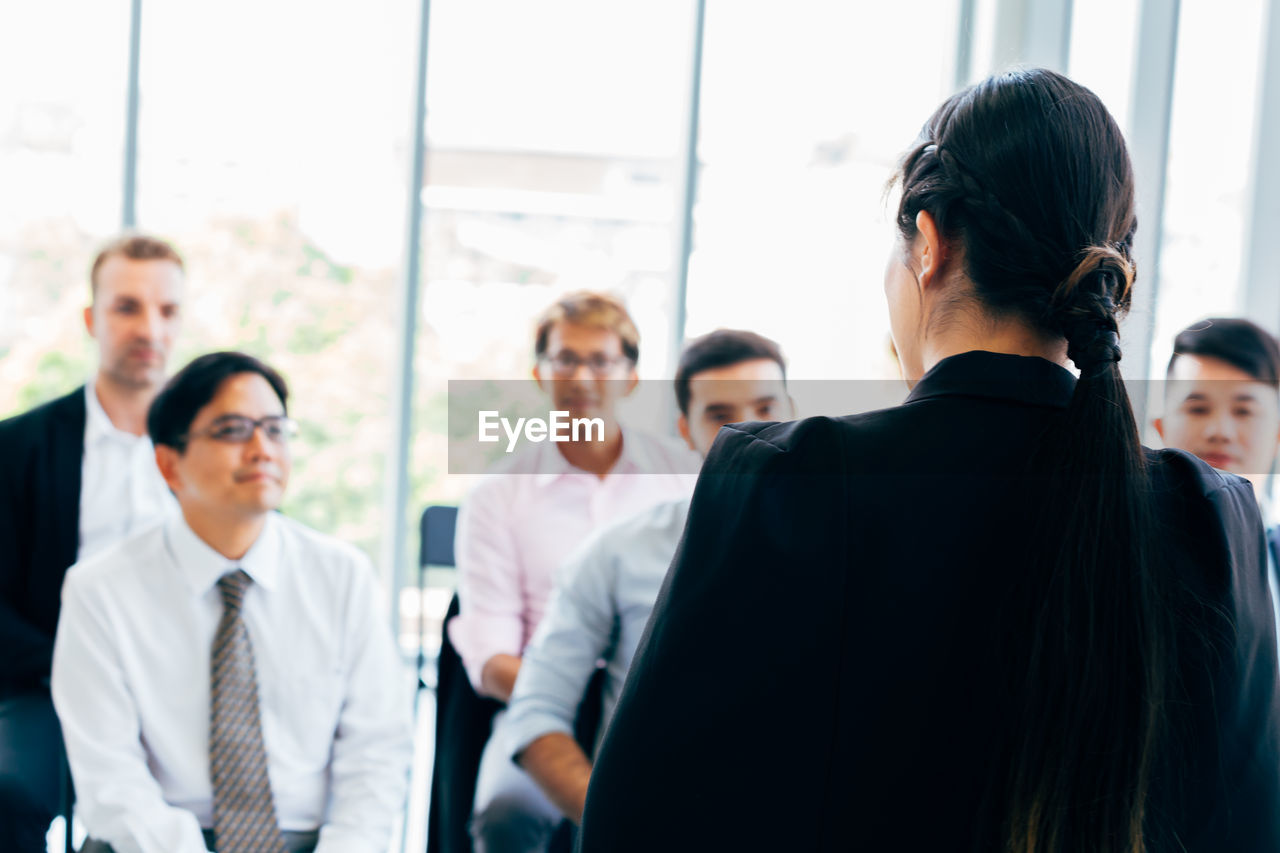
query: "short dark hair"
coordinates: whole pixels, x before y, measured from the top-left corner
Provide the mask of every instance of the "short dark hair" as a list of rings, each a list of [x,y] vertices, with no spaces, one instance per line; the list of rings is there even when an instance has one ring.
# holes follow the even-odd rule
[[[778,364],[782,371],[784,383],[786,379],[786,363],[778,343],[756,333],[742,330],[719,329],[694,340],[687,345],[681,355],[674,382],[675,395],[681,412],[687,416],[691,397],[690,381],[692,376],[704,371],[754,360],[771,360]]]
[[[1174,351],[1167,366],[1166,377],[1170,375],[1179,356],[1190,355],[1215,358],[1236,367],[1258,381],[1280,389],[1280,346],[1275,337],[1253,322],[1239,318],[1208,318],[1181,331],[1175,338]]]
[[[149,407],[147,418],[147,431],[155,446],[165,445],[185,453],[188,431],[198,412],[214,398],[225,381],[232,376],[245,373],[255,373],[263,377],[272,387],[287,412],[288,391],[286,382],[278,372],[257,358],[241,352],[225,351],[206,354],[194,359],[168,381]]]
[[[147,235],[134,233],[121,236],[102,248],[95,258],[90,271],[91,292],[95,297],[98,286],[98,276],[100,269],[109,258],[118,255],[134,261],[163,260],[172,262],[185,274],[185,265],[182,258],[170,243],[161,239]]]

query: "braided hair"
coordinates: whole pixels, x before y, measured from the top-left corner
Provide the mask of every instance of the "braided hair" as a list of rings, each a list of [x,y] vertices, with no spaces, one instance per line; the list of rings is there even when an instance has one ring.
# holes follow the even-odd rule
[[[1016,605],[1028,643],[1011,651],[1011,684],[1019,685],[1018,731],[1011,732],[998,801],[1004,804],[1004,842],[1009,853],[1141,852],[1147,849],[1146,800],[1160,745],[1163,703],[1174,682],[1172,624],[1150,516],[1148,471],[1132,409],[1117,366],[1122,356],[1117,322],[1130,306],[1135,269],[1131,254],[1136,225],[1133,172],[1122,134],[1095,94],[1054,71],[1029,68],[990,78],[950,98],[932,115],[899,167],[898,230],[908,242],[916,236],[916,215],[928,210],[944,239],[963,245],[964,271],[980,309],[993,318],[1019,320],[1047,336],[1066,340],[1068,356],[1081,372],[1069,406],[1040,445],[1045,451],[1028,464],[1053,487],[1040,510],[1039,545]]]

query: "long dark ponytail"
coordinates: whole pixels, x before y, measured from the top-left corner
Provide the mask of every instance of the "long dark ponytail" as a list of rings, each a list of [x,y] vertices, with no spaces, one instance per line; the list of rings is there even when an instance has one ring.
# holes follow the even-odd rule
[[[917,212],[929,211],[944,238],[962,244],[965,270],[983,310],[992,317],[1020,319],[1046,335],[1066,338],[1069,357],[1082,372],[1069,406],[1040,444],[1046,450],[1032,466],[1052,486],[1017,607],[1026,615],[1024,645],[1013,650],[1012,686],[1018,703],[1002,787],[1004,839],[1009,853],[1142,853],[1146,848],[1144,825],[1146,801],[1159,751],[1163,704],[1173,684],[1173,628],[1166,616],[1167,594],[1151,549],[1154,536],[1148,501],[1149,479],[1135,419],[1117,364],[1120,358],[1117,318],[1129,308],[1134,269],[1130,253],[1136,225],[1132,166],[1120,130],[1094,93],[1054,72],[1031,68],[991,78],[954,96],[937,109],[902,162],[898,227],[906,239],[915,237]]]

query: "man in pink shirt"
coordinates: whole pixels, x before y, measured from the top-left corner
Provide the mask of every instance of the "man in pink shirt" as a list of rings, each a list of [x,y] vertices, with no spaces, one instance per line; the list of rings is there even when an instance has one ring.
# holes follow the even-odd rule
[[[685,446],[620,426],[615,405],[636,387],[640,336],[621,302],[601,294],[582,292],[563,297],[543,314],[536,331],[534,378],[559,411],[568,411],[571,418],[597,418],[604,422],[603,436],[592,430],[579,441],[532,443],[473,490],[461,508],[456,539],[460,615],[449,624],[450,636],[478,693],[506,702],[510,697],[524,650],[545,611],[555,570],[592,531],[658,503],[689,494],[701,460]],[[477,780],[472,831],[478,853],[537,849],[530,836],[560,813],[511,759],[504,742],[504,711],[496,717]]]

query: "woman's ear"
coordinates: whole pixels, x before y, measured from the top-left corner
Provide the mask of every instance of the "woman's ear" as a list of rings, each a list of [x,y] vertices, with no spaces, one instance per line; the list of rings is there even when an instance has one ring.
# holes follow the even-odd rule
[[[928,289],[932,285],[942,280],[938,277],[945,259],[945,247],[935,220],[929,212],[922,210],[917,213],[915,222],[918,238],[911,250],[918,272],[918,279],[922,290]]]

